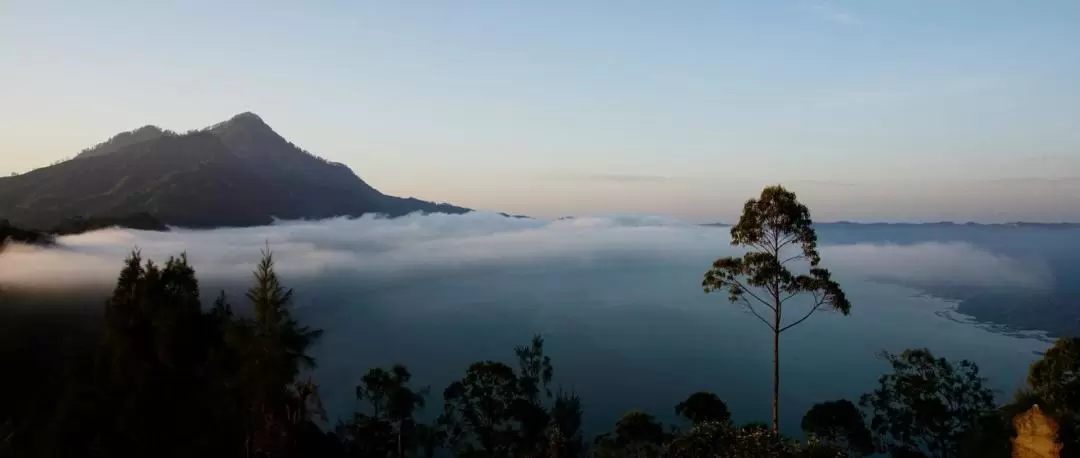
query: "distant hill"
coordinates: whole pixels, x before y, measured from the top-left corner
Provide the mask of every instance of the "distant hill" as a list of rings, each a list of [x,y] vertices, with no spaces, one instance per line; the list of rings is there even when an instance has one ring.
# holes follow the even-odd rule
[[[71,235],[115,227],[148,231],[166,232],[170,230],[169,227],[148,213],[138,213],[121,217],[107,217],[89,218],[75,217],[67,220],[47,231],[50,235]]]
[[[305,151],[285,140],[254,113],[244,113],[202,130],[179,134],[150,125],[120,134],[79,154],[73,159],[21,175],[0,178],[0,217],[20,226],[46,230],[59,227],[77,217],[89,220],[123,219],[141,213],[170,226],[198,228],[264,225],[277,219],[312,219],[370,214],[398,216],[414,212],[465,213],[468,209],[452,205],[386,195],[371,187],[344,165],[330,162]]]
[[[53,237],[47,234],[35,231],[27,230],[12,226],[7,220],[0,219],[0,252],[2,252],[8,242],[16,242],[26,244],[48,246],[54,243]]]
[[[170,135],[175,136],[176,132],[166,131],[156,126],[148,125],[129,132],[123,132],[112,137],[106,141],[87,149],[83,150],[77,157],[91,157],[114,153],[125,147],[139,143],[157,139],[163,136]]]

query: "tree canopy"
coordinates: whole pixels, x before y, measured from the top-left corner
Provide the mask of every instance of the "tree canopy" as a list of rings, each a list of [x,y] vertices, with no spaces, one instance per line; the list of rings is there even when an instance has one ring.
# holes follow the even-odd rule
[[[871,415],[871,429],[877,436],[880,450],[895,454],[917,455],[924,454],[936,458],[950,458],[959,456],[964,439],[983,417],[994,412],[993,393],[985,385],[985,379],[980,376],[977,365],[967,360],[955,362],[936,357],[927,349],[904,350],[900,355],[885,353],[883,357],[891,366],[893,371],[880,377],[878,388],[862,397],[860,403]]]
[[[781,333],[803,322],[822,308],[830,308],[847,315],[850,311],[851,305],[839,285],[832,280],[830,271],[818,266],[821,260],[817,248],[817,237],[812,225],[809,209],[797,200],[796,194],[780,186],[769,186],[762,191],[760,197],[746,201],[739,222],[731,228],[731,244],[748,250],[741,256],[731,256],[718,259],[705,274],[702,284],[705,292],[725,291],[731,303],[740,304],[773,332],[773,400],[772,425],[774,433],[779,431],[779,391],[780,387],[779,338]],[[812,297],[812,303],[804,310],[796,312],[796,319],[784,322],[785,302],[805,293]],[[793,262],[803,262],[807,269],[805,273],[795,273],[791,269]]]

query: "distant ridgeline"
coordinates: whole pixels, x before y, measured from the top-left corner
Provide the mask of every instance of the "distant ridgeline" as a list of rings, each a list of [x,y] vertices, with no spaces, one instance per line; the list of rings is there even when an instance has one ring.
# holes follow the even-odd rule
[[[0,251],[2,251],[5,245],[9,242],[15,242],[36,245],[51,245],[54,239],[48,234],[37,231],[23,229],[12,226],[7,220],[0,220]]]
[[[169,231],[169,227],[147,213],[139,213],[122,217],[110,217],[88,218],[76,217],[67,219],[56,226],[48,229],[27,229],[14,226],[7,220],[0,220],[0,250],[8,241],[32,245],[47,246],[55,243],[54,236],[73,235],[98,230],[112,228],[120,228],[164,232]]]
[[[150,125],[117,135],[78,154],[75,158],[17,176],[0,178],[0,217],[19,227],[44,229],[61,228],[61,232],[85,230],[86,223],[101,219],[119,220],[127,228],[129,215],[141,215],[130,223],[141,229],[169,226],[197,228],[236,227],[266,225],[277,219],[312,219],[379,214],[395,217],[415,212],[436,213],[464,213],[471,210],[449,204],[386,195],[371,187],[343,164],[331,162],[305,151],[283,138],[253,113],[243,113],[209,127],[180,134]],[[84,216],[84,220],[69,221],[74,215]]]
[[[88,218],[76,217],[66,220],[47,232],[56,235],[72,235],[97,230],[117,227],[122,228],[150,231],[165,232],[169,231],[169,227],[148,213],[137,213],[121,217],[106,217]]]

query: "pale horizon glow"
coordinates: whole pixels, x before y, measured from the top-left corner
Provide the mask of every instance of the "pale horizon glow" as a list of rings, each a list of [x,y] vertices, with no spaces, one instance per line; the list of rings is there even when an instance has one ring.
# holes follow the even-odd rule
[[[117,133],[150,124],[181,132],[210,125],[243,111],[255,112],[287,139],[316,154],[350,166],[360,177],[385,193],[454,203],[472,208],[544,217],[615,213],[660,214],[698,222],[735,220],[743,202],[768,184],[781,183],[798,193],[819,221],[1080,221],[1080,15],[1080,3],[1064,0],[1029,3],[1006,1],[927,3],[830,1],[690,2],[489,2],[413,4],[402,2],[98,2],[47,1],[6,3],[0,18],[0,174],[21,173],[64,159]]]

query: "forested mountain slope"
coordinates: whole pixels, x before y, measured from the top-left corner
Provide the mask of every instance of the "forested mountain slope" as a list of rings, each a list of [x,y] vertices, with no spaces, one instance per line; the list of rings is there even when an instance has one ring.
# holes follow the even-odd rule
[[[306,152],[284,139],[253,113],[243,113],[206,129],[180,135],[149,126],[118,136],[85,151],[74,159],[19,175],[0,179],[0,217],[20,226],[44,229],[54,227],[72,218],[117,218],[145,212],[168,225],[199,228],[269,224],[274,219],[310,219],[378,213],[397,216],[417,211],[455,213],[468,212],[462,207],[384,195],[366,183],[343,164],[333,163]]]

